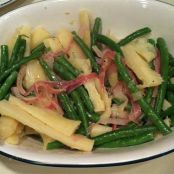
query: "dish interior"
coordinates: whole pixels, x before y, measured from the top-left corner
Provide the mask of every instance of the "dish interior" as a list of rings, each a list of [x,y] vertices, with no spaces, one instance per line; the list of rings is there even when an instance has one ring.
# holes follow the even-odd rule
[[[90,13],[92,17],[100,16],[103,21],[103,33],[110,31],[119,38],[121,38],[142,27],[149,26],[152,30],[152,37],[158,37],[160,36],[166,39],[170,52],[174,54],[174,29],[173,16],[174,8],[166,4],[160,3],[156,1],[144,0],[136,0],[132,1],[128,0],[112,0],[108,1],[104,0],[70,0],[72,1],[64,0],[49,0],[27,6],[8,13],[0,18],[0,30],[1,36],[0,44],[5,43],[9,37],[15,30],[15,29],[23,24],[27,24],[33,26],[41,25],[53,34],[60,28],[64,27],[75,31],[78,27],[78,14],[80,9],[87,9]],[[172,150],[174,146],[174,133],[156,141],[133,147],[108,150],[97,150],[91,153],[86,153],[66,150],[46,151],[42,150],[40,143],[30,138],[25,139],[19,146],[13,146],[0,144],[0,151],[22,159],[24,159],[38,163],[50,165],[102,165],[117,164],[144,159],[167,152]]]

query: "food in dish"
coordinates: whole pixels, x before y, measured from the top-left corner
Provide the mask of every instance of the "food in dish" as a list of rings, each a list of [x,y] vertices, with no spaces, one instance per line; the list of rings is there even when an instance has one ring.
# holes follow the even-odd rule
[[[150,35],[151,31],[149,27],[142,28],[120,40],[116,39],[109,33],[104,35],[101,30],[102,26],[102,20],[97,16],[91,31],[91,26],[89,14],[85,11],[81,11],[79,17],[80,28],[78,32],[61,29],[53,36],[44,28],[40,26],[33,29],[29,26],[20,26],[10,39],[7,44],[1,46],[1,64],[0,69],[1,73],[0,78],[1,85],[0,90],[0,137],[5,143],[14,144],[18,144],[23,137],[34,134],[42,138],[44,149],[70,148],[85,151],[91,151],[96,148],[115,148],[140,144],[154,140],[157,135],[166,135],[170,133],[174,122],[173,115],[174,110],[172,105],[173,99],[173,70],[174,60],[168,51],[165,40],[162,38],[152,39]]]

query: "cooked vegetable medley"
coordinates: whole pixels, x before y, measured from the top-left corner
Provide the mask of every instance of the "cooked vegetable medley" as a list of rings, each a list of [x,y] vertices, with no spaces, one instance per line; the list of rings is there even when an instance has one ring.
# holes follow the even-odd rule
[[[59,29],[57,33],[53,36],[44,28],[40,26],[33,29],[29,26],[22,26],[16,30],[13,35],[5,45],[1,45],[0,78],[0,137],[5,143],[17,145],[23,137],[34,135],[37,136],[42,140],[44,149],[50,150],[64,148],[69,148],[84,151],[91,151],[96,148],[116,148],[136,145],[148,142],[154,140],[157,136],[171,133],[171,127],[174,126],[174,58],[169,52],[165,40],[160,37],[156,39],[151,38],[151,29],[147,27],[142,28],[119,40],[114,37],[110,33],[106,34],[102,33],[102,22],[101,18],[97,17],[92,25],[87,11],[80,11],[79,19],[80,23],[80,27],[78,31],[70,31],[66,29]]]

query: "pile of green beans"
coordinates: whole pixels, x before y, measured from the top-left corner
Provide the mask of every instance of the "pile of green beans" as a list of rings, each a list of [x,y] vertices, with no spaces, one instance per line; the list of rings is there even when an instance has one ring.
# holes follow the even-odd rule
[[[152,133],[156,131],[157,131],[156,127],[152,126],[145,126],[143,127],[139,127],[127,129],[118,130],[109,132],[98,136],[96,137],[94,137],[95,142],[95,146],[99,146],[99,145],[111,142],[119,139],[124,138],[135,136],[139,136],[147,133]]]
[[[64,73],[62,73],[64,77],[62,77],[66,80],[71,80],[75,79],[79,74],[80,76],[80,72],[69,63],[64,56],[63,56],[56,58],[56,62],[58,65],[56,66],[60,65],[61,68],[64,67]],[[84,104],[89,112],[92,113],[94,112],[94,107],[91,101],[87,92],[83,86],[80,86],[77,90],[82,99],[84,103]]]
[[[65,92],[64,92],[60,94],[59,93],[58,98],[66,114],[65,115],[69,118],[75,120],[79,119],[78,118],[76,111],[75,112],[73,104],[71,100]],[[49,79],[49,80],[54,81],[58,81],[58,80],[55,73],[53,71],[43,59],[39,59],[39,61],[45,73]]]
[[[122,80],[124,81],[131,93],[137,93],[139,90],[135,84],[130,77],[126,68],[124,64],[123,64],[121,59],[123,54],[122,53],[118,48],[119,48],[119,45],[109,38],[105,36],[106,39],[108,44],[107,46],[114,50],[116,53],[115,62],[117,66],[119,74],[120,75]],[[165,135],[170,133],[171,131],[171,129],[165,124],[163,120],[159,118],[159,117],[153,108],[142,98],[137,101],[141,107],[145,114],[161,132],[162,133]],[[102,43],[106,44],[105,39]],[[100,42],[103,40],[99,40]]]
[[[17,78],[17,72],[15,71],[13,71],[7,78],[3,83],[0,88],[0,100],[4,99],[8,93],[11,87],[15,82]]]
[[[9,77],[7,76],[9,75],[14,71],[19,69],[21,65],[25,64],[32,60],[36,59],[42,55],[42,53],[40,52],[35,53],[30,55],[31,56],[25,57],[12,65],[12,66],[6,69],[3,74],[0,75],[0,84],[5,78]]]
[[[23,58],[25,52],[26,46],[26,41],[27,40],[23,39],[22,35],[19,35],[15,43],[14,47],[12,51],[11,58],[10,56],[8,67],[11,67],[14,63],[18,61],[22,58]]]
[[[81,91],[80,92],[79,94],[79,88],[78,88],[76,89],[70,93],[70,97],[71,96],[73,100],[76,105],[77,112],[80,118],[79,118],[82,122],[83,127],[85,131],[86,136],[88,133],[88,125],[89,127],[88,117],[85,110],[85,107],[80,95]],[[74,79],[74,76],[69,72],[60,64],[56,62],[54,62],[54,69],[57,74],[63,79],[66,80],[70,80]]]

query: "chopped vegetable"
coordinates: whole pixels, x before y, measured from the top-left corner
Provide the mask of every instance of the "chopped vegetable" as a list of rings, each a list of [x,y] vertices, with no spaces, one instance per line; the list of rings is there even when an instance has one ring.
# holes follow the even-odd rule
[[[81,10],[79,14],[79,19],[80,23],[79,34],[80,36],[88,47],[92,46],[91,45],[91,37],[90,24],[90,20],[88,12],[85,10]]]
[[[159,114],[160,114],[163,104],[166,93],[167,88],[168,76],[169,62],[168,49],[166,45],[165,40],[162,38],[158,38],[157,40],[157,44],[159,49],[160,55],[162,68],[161,69],[161,74],[163,81],[159,88],[157,97],[157,101],[155,107],[156,113]]]
[[[118,44],[121,46],[123,46],[127,44],[138,37],[142,36],[143,35],[147,34],[151,32],[151,29],[147,27],[140,29],[134,32],[127,36],[123,39],[121,41],[120,40]]]

